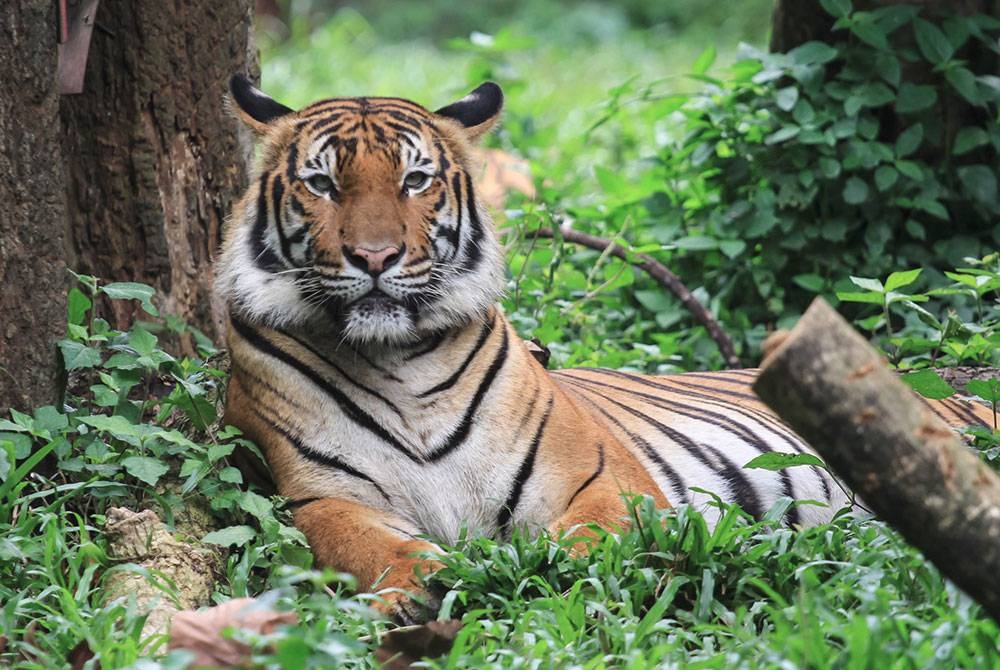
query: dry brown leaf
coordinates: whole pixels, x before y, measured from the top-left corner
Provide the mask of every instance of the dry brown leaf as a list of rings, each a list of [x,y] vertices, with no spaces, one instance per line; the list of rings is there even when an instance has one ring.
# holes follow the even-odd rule
[[[425,657],[434,658],[442,655],[450,650],[461,627],[460,621],[456,620],[432,621],[425,625],[407,627],[391,631],[383,636],[381,646],[375,651],[375,658],[384,670],[407,670],[414,663]]]
[[[299,620],[294,613],[274,611],[251,598],[238,598],[214,607],[199,611],[189,610],[177,613],[172,620],[168,649],[183,649],[195,652],[196,656],[189,667],[207,666],[222,667],[235,667],[244,666],[248,663],[251,651],[250,647],[240,641],[223,637],[222,632],[228,628],[238,628],[262,634],[270,634],[278,625],[295,623]]]

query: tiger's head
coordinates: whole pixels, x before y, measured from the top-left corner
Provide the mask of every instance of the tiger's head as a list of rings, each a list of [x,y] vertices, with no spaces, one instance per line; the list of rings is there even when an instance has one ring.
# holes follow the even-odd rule
[[[236,114],[260,140],[260,154],[247,192],[234,208],[218,265],[217,289],[235,316],[269,327],[309,329],[357,344],[409,345],[433,333],[463,325],[488,310],[500,296],[503,283],[503,257],[488,216],[477,202],[470,174],[470,147],[497,122],[504,96],[497,84],[485,83],[461,99],[432,113],[416,103],[396,98],[341,98],[319,101],[296,112],[267,96],[239,74],[230,81],[231,102]]]

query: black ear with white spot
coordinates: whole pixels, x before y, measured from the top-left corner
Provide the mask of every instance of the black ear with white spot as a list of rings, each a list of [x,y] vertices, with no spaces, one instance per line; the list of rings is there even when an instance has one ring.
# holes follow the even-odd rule
[[[467,134],[472,140],[476,140],[490,129],[496,123],[503,105],[503,94],[501,88],[493,82],[486,82],[481,85],[461,99],[438,110],[435,114],[456,120],[464,126]]]
[[[235,111],[242,121],[257,133],[264,133],[272,122],[284,116],[295,113],[292,109],[276,101],[254,86],[246,76],[241,74],[234,74],[230,79],[229,84],[231,99],[235,106]]]

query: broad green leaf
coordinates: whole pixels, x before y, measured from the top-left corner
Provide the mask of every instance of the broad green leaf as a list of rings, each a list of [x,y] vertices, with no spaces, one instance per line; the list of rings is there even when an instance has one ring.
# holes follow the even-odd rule
[[[121,464],[130,475],[153,487],[159,480],[169,469],[167,465],[161,461],[152,457],[142,456],[130,456],[122,459]]]
[[[900,379],[916,392],[924,397],[931,399],[941,399],[949,397],[955,393],[955,389],[949,385],[933,370],[928,369],[904,375]]]
[[[916,162],[904,160],[899,160],[894,163],[895,168],[903,175],[915,181],[921,181],[923,178],[923,172],[920,166]]]
[[[892,272],[886,280],[884,287],[885,291],[892,291],[911,284],[920,276],[923,270],[918,268],[913,270]]]
[[[818,162],[819,168],[825,178],[829,179],[833,179],[839,176],[841,172],[841,164],[837,159],[826,157],[821,157]]]
[[[789,86],[775,91],[775,104],[781,109],[785,111],[791,111],[795,106],[799,98],[799,89],[795,86]]]
[[[711,44],[700,53],[692,67],[692,74],[702,75],[714,64],[717,54],[715,44]]]
[[[948,69],[945,73],[945,77],[950,84],[970,103],[974,105],[978,105],[982,103],[982,99],[977,87],[975,75],[967,69],[961,66]]]
[[[836,18],[846,17],[850,13],[852,8],[851,4],[851,0],[820,0],[820,4],[825,11]]]
[[[877,279],[851,276],[849,278],[852,283],[863,289],[879,293],[883,293],[885,289],[881,281]]]
[[[857,94],[858,97],[864,106],[869,107],[879,107],[889,103],[895,98],[895,93],[885,84],[881,82],[871,82],[861,87]]]
[[[972,380],[966,384],[966,390],[971,393],[993,404],[1000,404],[1000,380],[993,379],[991,380]]]
[[[915,152],[920,146],[923,140],[924,134],[923,124],[917,123],[904,130],[897,138],[895,144],[895,153],[898,158],[903,158]]]
[[[916,85],[905,81],[901,86],[898,93],[895,107],[897,112],[903,114],[921,111],[930,107],[937,101],[937,93],[933,86],[927,85]]]
[[[232,526],[208,533],[202,539],[202,543],[224,546],[242,546],[253,540],[256,536],[256,532],[252,527],[244,525]]]
[[[844,302],[853,302],[874,304],[883,305],[883,298],[881,294],[875,293],[847,292],[837,291],[836,295],[838,299]]]
[[[994,171],[985,165],[970,165],[961,167],[957,171],[960,180],[968,193],[976,200],[986,205],[994,205],[997,200],[997,179]]]
[[[705,236],[686,236],[674,241],[674,245],[679,249],[694,250],[698,251],[705,250],[709,250],[718,248],[718,240]]]
[[[68,316],[68,324],[73,325],[78,325],[83,324],[87,313],[92,306],[92,302],[78,287],[73,287],[68,294],[67,310]]]
[[[924,19],[918,17],[914,21],[914,32],[918,47],[925,58],[934,65],[941,65],[950,59],[954,52],[954,48],[944,33],[935,25]]]
[[[791,467],[806,465],[820,467],[825,469],[826,465],[820,458],[812,454],[804,453],[799,453],[795,454],[778,452],[769,452],[756,457],[744,465],[743,467],[747,469],[762,469],[772,471],[779,471]]]
[[[727,239],[725,240],[720,240],[718,244],[719,250],[729,258],[735,258],[741,254],[746,250],[747,246],[746,242],[742,240]]]
[[[983,128],[975,126],[968,126],[960,129],[956,135],[952,150],[953,155],[960,155],[970,151],[989,142],[989,136]]]
[[[243,494],[239,501],[240,508],[252,515],[258,519],[262,520],[271,515],[272,507],[272,503],[266,498],[251,491],[243,492]]]
[[[860,21],[850,26],[850,31],[862,41],[879,50],[888,50],[890,46],[885,31],[875,23],[867,21]]]
[[[139,300],[144,311],[154,316],[158,315],[158,311],[152,304],[151,300],[155,292],[153,287],[141,283],[133,282],[117,282],[106,285],[100,288],[100,291],[112,299],[132,299]]]
[[[816,274],[802,274],[792,277],[792,280],[795,284],[812,292],[817,293],[821,292],[825,286],[825,282],[824,278]]]
[[[795,137],[801,132],[801,128],[797,126],[785,126],[765,138],[765,144],[770,145],[777,144],[786,141]]]
[[[881,192],[887,191],[898,181],[899,173],[894,167],[883,165],[876,169],[874,177],[877,189]]]
[[[843,190],[843,197],[845,202],[849,204],[856,205],[864,203],[868,199],[869,193],[869,187],[864,181],[857,177],[850,177],[847,181]]]
[[[831,61],[837,57],[839,53],[837,49],[824,42],[816,41],[810,41],[793,48],[788,54],[794,62],[801,65],[818,64],[824,64]]]
[[[71,370],[85,368],[90,368],[100,365],[102,359],[99,351],[95,349],[78,342],[67,340],[61,340],[58,344],[61,351],[66,369]]]

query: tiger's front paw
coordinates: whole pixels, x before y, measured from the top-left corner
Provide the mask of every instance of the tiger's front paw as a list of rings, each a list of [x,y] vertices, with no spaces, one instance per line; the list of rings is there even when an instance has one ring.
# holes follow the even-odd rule
[[[373,604],[373,608],[380,613],[402,625],[413,625],[427,622],[434,619],[441,606],[441,598],[426,588],[411,587],[403,589],[396,588],[384,589],[375,594],[378,599]]]

